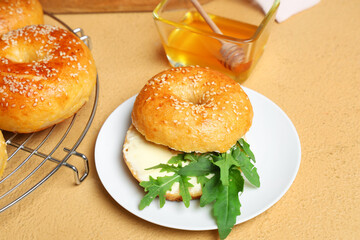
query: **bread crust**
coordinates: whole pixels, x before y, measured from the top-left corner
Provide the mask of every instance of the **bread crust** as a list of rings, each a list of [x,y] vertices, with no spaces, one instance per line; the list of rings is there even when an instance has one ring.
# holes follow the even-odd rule
[[[14,30],[2,35],[0,41],[0,129],[14,132],[25,133],[39,131],[58,123],[70,117],[80,109],[88,100],[94,88],[96,81],[96,69],[94,60],[88,47],[76,36],[71,31],[48,25],[36,25]]]
[[[5,167],[6,167],[8,155],[7,154],[6,144],[2,133],[0,129],[0,178],[2,177]]]
[[[195,67],[180,67],[167,70],[160,73],[151,78],[142,89],[136,99],[132,113],[132,121],[137,130],[149,141],[167,146],[173,149],[185,152],[225,152],[235,144],[237,140],[243,136],[249,129],[252,123],[253,111],[251,104],[248,97],[239,84],[229,77],[221,73],[207,68]]]
[[[35,25],[44,23],[43,10],[41,5],[38,0],[7,0],[5,1],[0,1],[0,35],[12,30],[24,27],[28,25]]]

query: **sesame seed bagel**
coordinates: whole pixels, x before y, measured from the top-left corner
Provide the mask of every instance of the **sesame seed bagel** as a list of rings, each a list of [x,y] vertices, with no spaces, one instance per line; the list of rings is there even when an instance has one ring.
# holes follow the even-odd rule
[[[8,32],[0,37],[0,129],[14,132],[27,133],[41,130],[60,122],[76,113],[88,100],[96,83],[96,67],[90,51],[82,41],[70,31],[49,25],[33,25]]]
[[[2,177],[7,161],[8,155],[7,157],[7,153],[6,144],[4,138],[1,131],[0,132],[0,178]]]
[[[132,123],[136,128],[148,141],[167,146],[175,150],[186,152],[225,152],[235,144],[237,140],[243,136],[249,129],[252,122],[253,112],[251,104],[248,97],[239,84],[229,77],[221,73],[207,68],[195,67],[181,67],[174,68],[161,72],[149,80],[140,92],[135,101],[132,113]]]
[[[28,25],[35,25],[44,23],[43,12],[42,7],[38,0],[2,0],[0,3],[0,35],[9,31],[12,30],[24,27]]]

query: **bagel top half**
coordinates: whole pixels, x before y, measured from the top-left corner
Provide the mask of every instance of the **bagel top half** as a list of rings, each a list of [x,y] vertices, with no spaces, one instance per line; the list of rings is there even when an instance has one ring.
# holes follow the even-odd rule
[[[132,122],[136,129],[150,142],[167,146],[172,149],[184,152],[224,152],[231,148],[249,129],[252,123],[253,113],[252,106],[248,97],[239,84],[228,76],[211,69],[191,66],[174,68],[164,71],[156,75],[147,82],[140,92],[135,101],[132,113]]]

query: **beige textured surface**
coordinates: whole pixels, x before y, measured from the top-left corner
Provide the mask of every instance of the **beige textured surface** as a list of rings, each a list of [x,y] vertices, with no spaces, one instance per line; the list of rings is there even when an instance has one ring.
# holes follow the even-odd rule
[[[252,75],[244,85],[265,95],[279,105],[292,120],[298,131],[302,146],[302,160],[299,172],[292,186],[280,201],[263,214],[234,228],[227,239],[360,239],[360,170],[359,166],[360,150],[360,93],[360,37],[359,0],[323,0],[318,5],[275,26],[264,54]],[[42,187],[20,203],[1,214],[1,239],[197,239],[217,239],[216,231],[200,231],[190,232],[165,228],[144,221],[134,216],[118,205],[105,191],[96,173],[93,156],[94,146],[98,131],[107,117],[117,106],[140,90],[147,79],[168,66],[150,13],[113,13],[115,14],[61,15],[62,19],[75,27],[81,26],[92,38],[94,46],[93,51],[100,75],[101,84],[99,105],[95,121],[79,150],[90,157],[91,174],[81,186],[74,186],[68,169],[62,169]]]

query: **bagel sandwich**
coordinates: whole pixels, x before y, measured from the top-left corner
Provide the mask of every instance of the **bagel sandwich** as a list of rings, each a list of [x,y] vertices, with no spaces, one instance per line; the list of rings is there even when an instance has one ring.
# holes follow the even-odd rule
[[[237,195],[242,192],[244,187],[244,175],[256,188],[260,186],[259,176],[254,166],[255,158],[243,137],[251,126],[253,115],[252,106],[248,97],[239,84],[229,77],[223,74],[208,68],[190,66],[171,68],[156,75],[147,82],[136,98],[131,116],[132,123],[127,132],[123,147],[123,158],[133,177],[138,180],[147,193],[140,203],[139,208],[143,209],[151,203],[154,198],[159,197],[161,207],[165,204],[165,200],[183,201],[187,208],[191,199],[200,198],[200,206],[213,204],[214,214],[219,227],[220,238],[224,239],[230,232],[236,221],[236,216],[240,215],[240,203]],[[221,221],[223,212],[221,205],[225,192],[231,192],[231,202],[233,211],[229,214],[225,226]]]

